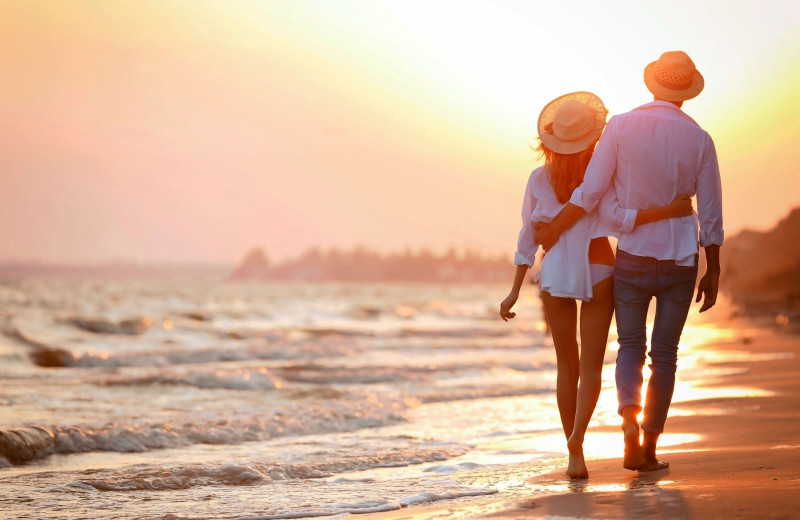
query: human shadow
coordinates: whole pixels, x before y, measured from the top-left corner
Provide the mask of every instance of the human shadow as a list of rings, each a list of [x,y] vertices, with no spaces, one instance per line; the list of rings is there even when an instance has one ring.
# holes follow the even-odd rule
[[[688,503],[680,490],[669,487],[670,469],[666,469],[647,473],[640,473],[628,483],[628,489],[622,494],[623,500],[623,507],[626,517],[644,517],[658,519],[688,520],[692,518]]]
[[[669,468],[649,473],[642,473],[627,481],[607,482],[596,482],[591,479],[565,482],[562,492],[532,498],[520,505],[520,513],[528,514],[533,513],[537,516],[548,516],[582,518],[641,518],[671,520],[692,520],[692,514],[681,490],[671,488],[670,473]]]

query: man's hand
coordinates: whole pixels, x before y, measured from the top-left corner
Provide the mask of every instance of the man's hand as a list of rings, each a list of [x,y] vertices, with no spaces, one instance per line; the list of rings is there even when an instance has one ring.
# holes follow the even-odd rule
[[[690,196],[681,196],[674,199],[666,208],[667,212],[670,217],[682,217],[692,215],[693,211],[692,200]]]
[[[559,238],[558,228],[551,223],[538,222],[535,226],[536,234],[536,242],[541,245],[545,252],[548,252],[557,242]]]
[[[702,296],[703,300],[703,303],[699,311],[701,313],[709,309],[715,305],[717,297],[719,285],[719,272],[707,271],[701,279],[698,285],[698,290],[695,302],[700,302]]]
[[[706,272],[698,285],[698,290],[695,302],[699,302],[703,296],[703,303],[699,312],[701,313],[713,307],[716,302],[719,287],[720,267],[720,245],[711,244],[704,247],[706,259]]]

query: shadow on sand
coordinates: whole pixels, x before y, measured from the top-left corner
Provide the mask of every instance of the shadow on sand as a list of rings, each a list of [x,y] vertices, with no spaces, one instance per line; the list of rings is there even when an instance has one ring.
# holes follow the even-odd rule
[[[692,518],[687,502],[680,490],[670,488],[669,468],[646,474],[642,474],[626,481],[602,482],[591,480],[571,481],[551,489],[558,494],[540,496],[519,504],[515,513],[534,516],[580,518],[607,518],[683,520]]]

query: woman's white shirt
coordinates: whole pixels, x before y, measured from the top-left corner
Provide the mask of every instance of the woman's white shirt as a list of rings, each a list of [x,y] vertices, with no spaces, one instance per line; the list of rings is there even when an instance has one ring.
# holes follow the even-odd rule
[[[538,275],[540,288],[554,296],[575,298],[587,301],[593,297],[588,256],[589,244],[592,238],[607,236],[617,236],[624,223],[620,221],[601,221],[597,211],[592,211],[559,237],[559,241],[544,255]],[[550,223],[567,204],[559,202],[552,186],[547,172],[544,166],[538,168],[531,173],[526,188],[522,208],[522,227],[519,234],[514,260],[515,265],[526,265],[533,268],[538,249],[535,226],[537,222]],[[614,218],[623,219],[626,215],[625,211],[612,212]],[[618,206],[615,200],[605,201],[608,206]],[[615,194],[608,194],[610,199]]]

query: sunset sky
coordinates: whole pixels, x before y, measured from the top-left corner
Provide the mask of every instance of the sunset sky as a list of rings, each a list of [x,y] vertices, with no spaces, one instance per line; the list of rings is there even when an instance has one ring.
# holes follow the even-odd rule
[[[282,260],[314,246],[349,248],[359,244],[381,250],[469,248],[512,256],[520,222],[519,209],[527,176],[539,162],[528,146],[535,139],[537,114],[548,100],[572,90],[591,90],[601,97],[613,115],[652,100],[641,79],[644,66],[667,50],[685,49],[707,81],[703,94],[683,106],[715,139],[722,169],[726,234],[731,236],[743,228],[768,229],[800,202],[800,2],[784,0],[570,1],[203,1],[0,1],[0,260],[74,263],[114,261],[237,261],[250,247],[262,245],[273,260]]]

